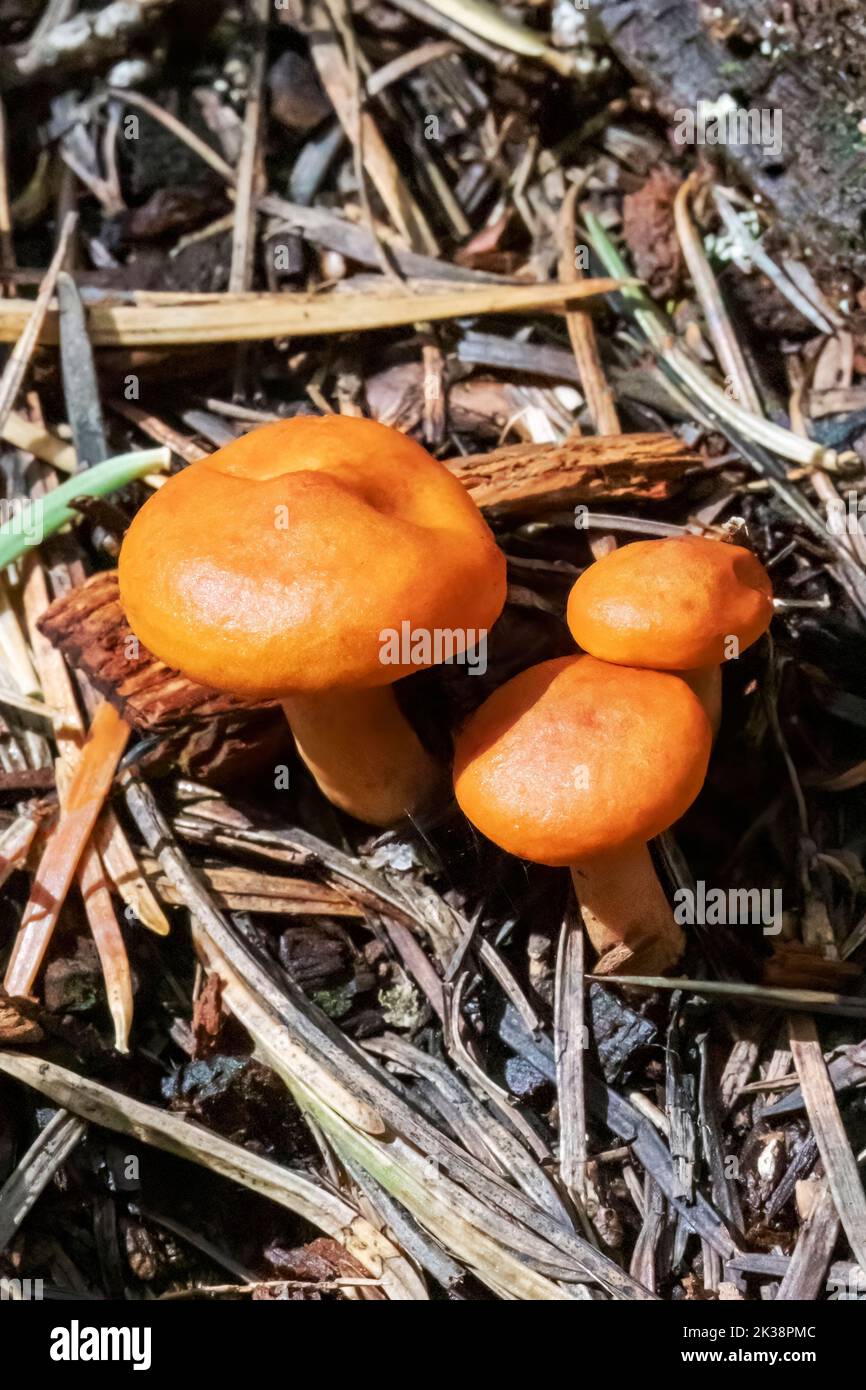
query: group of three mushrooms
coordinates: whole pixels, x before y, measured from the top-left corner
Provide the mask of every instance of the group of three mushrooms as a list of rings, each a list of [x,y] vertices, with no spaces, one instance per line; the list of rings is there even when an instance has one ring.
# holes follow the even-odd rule
[[[206,686],[283,705],[301,757],[329,801],[365,822],[384,827],[440,799],[446,776],[402,711],[393,685],[418,667],[386,660],[384,634],[402,630],[467,639],[492,627],[506,603],[505,560],[475,503],[450,471],[407,437],[372,420],[302,417],[258,428],[171,478],[138,512],[124,540],[119,565],[121,600],[131,628],[154,656]],[[699,536],[630,544],[592,565],[578,578],[568,601],[568,623],[582,653],[532,666],[493,692],[455,739],[454,791],[467,819],[500,847],[527,860],[570,868],[582,914],[602,969],[665,970],[682,954],[682,936],[653,869],[646,843],[674,823],[692,803],[704,782],[717,716],[718,665],[762,635],[772,617],[772,589],[763,565],[745,548]]]

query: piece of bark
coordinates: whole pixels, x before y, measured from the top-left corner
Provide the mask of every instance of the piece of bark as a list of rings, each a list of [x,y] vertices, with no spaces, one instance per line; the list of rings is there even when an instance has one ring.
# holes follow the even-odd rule
[[[116,570],[96,574],[76,589],[54,601],[39,621],[39,629],[64,655],[71,666],[83,669],[96,688],[119,707],[125,718],[136,727],[153,730],[174,725],[180,720],[207,719],[256,706],[252,703],[208,689],[171,670],[151,655],[133,636],[121,607]]]
[[[535,512],[565,509],[577,502],[598,502],[636,494],[644,499],[659,500],[670,496],[672,483],[680,479],[688,468],[698,466],[698,456],[673,436],[658,433],[589,437],[553,445],[523,444],[447,461],[449,469],[462,481],[480,508],[491,517],[527,511]]]
[[[803,942],[774,943],[772,955],[764,962],[764,981],[769,985],[785,988],[812,989],[844,992],[863,974],[863,968],[852,961],[835,959],[821,954],[819,947]]]
[[[9,794],[19,792],[47,792],[53,790],[55,782],[53,767],[44,768],[27,768],[16,771],[0,771],[0,794]]]
[[[209,973],[204,986],[195,999],[193,1012],[192,1031],[194,1042],[194,1057],[198,1059],[210,1055],[215,1049],[223,1023],[227,1015],[222,1008],[222,981],[217,973]]]
[[[863,274],[866,264],[862,217],[866,187],[866,142],[859,127],[863,103],[850,100],[853,91],[862,91],[860,72],[866,29],[866,11],[847,0],[779,5],[776,0],[726,0],[713,6],[691,0],[593,0],[592,17],[626,68],[654,93],[660,111],[677,122],[682,111],[695,112],[698,101],[712,103],[727,95],[741,112],[765,112],[782,120],[781,150],[760,143],[700,145],[700,154],[722,160],[753,187],[787,230],[822,261]]]
[[[454,431],[476,435],[486,439],[499,440],[511,421],[518,417],[522,406],[519,389],[505,382],[477,376],[451,383],[447,390],[447,417]],[[400,363],[386,368],[365,380],[365,392],[370,411],[375,420],[410,433],[419,427],[424,417],[424,368],[421,361]]]

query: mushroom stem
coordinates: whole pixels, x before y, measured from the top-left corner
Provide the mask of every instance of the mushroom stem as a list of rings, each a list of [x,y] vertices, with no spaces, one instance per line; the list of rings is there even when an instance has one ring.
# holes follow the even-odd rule
[[[387,826],[433,802],[444,785],[444,770],[423,746],[401,710],[391,685],[371,688],[338,690],[291,696],[281,701],[300,755],[327,799],[353,816],[376,826]]]
[[[701,702],[711,724],[714,740],[718,733],[721,722],[722,708],[722,688],[721,665],[715,665],[682,671],[681,676]]]
[[[631,973],[661,974],[679,961],[685,946],[685,938],[658,879],[646,843],[635,843],[571,866],[572,879],[588,936],[599,957],[595,969],[598,974]]]

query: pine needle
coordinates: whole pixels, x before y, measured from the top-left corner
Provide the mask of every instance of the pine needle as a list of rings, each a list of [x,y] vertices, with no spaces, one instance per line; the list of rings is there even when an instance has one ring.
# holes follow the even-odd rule
[[[66,805],[54,834],[50,838],[38,870],[7,969],[4,987],[12,997],[30,994],[73,878],[112,782],[116,768],[131,731],[111,704],[104,702],[97,709],[80,761],[70,780]]]

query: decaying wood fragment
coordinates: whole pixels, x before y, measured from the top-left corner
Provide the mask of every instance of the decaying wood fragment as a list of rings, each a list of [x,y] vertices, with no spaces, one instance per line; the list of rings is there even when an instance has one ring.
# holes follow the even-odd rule
[[[590,437],[549,445],[531,444],[508,446],[491,452],[447,461],[450,469],[461,479],[481,509],[491,517],[511,513],[565,509],[577,502],[590,503],[638,494],[644,499],[659,500],[670,495],[671,485],[699,462],[698,457],[675,437],[657,433],[604,437]]]
[[[164,666],[137,641],[127,623],[120,604],[116,570],[97,574],[74,590],[54,602],[39,621],[39,629],[63,653],[70,665],[84,670],[98,691],[115,702],[132,725],[151,730],[173,725],[179,720],[204,719],[254,706],[202,687]]]

